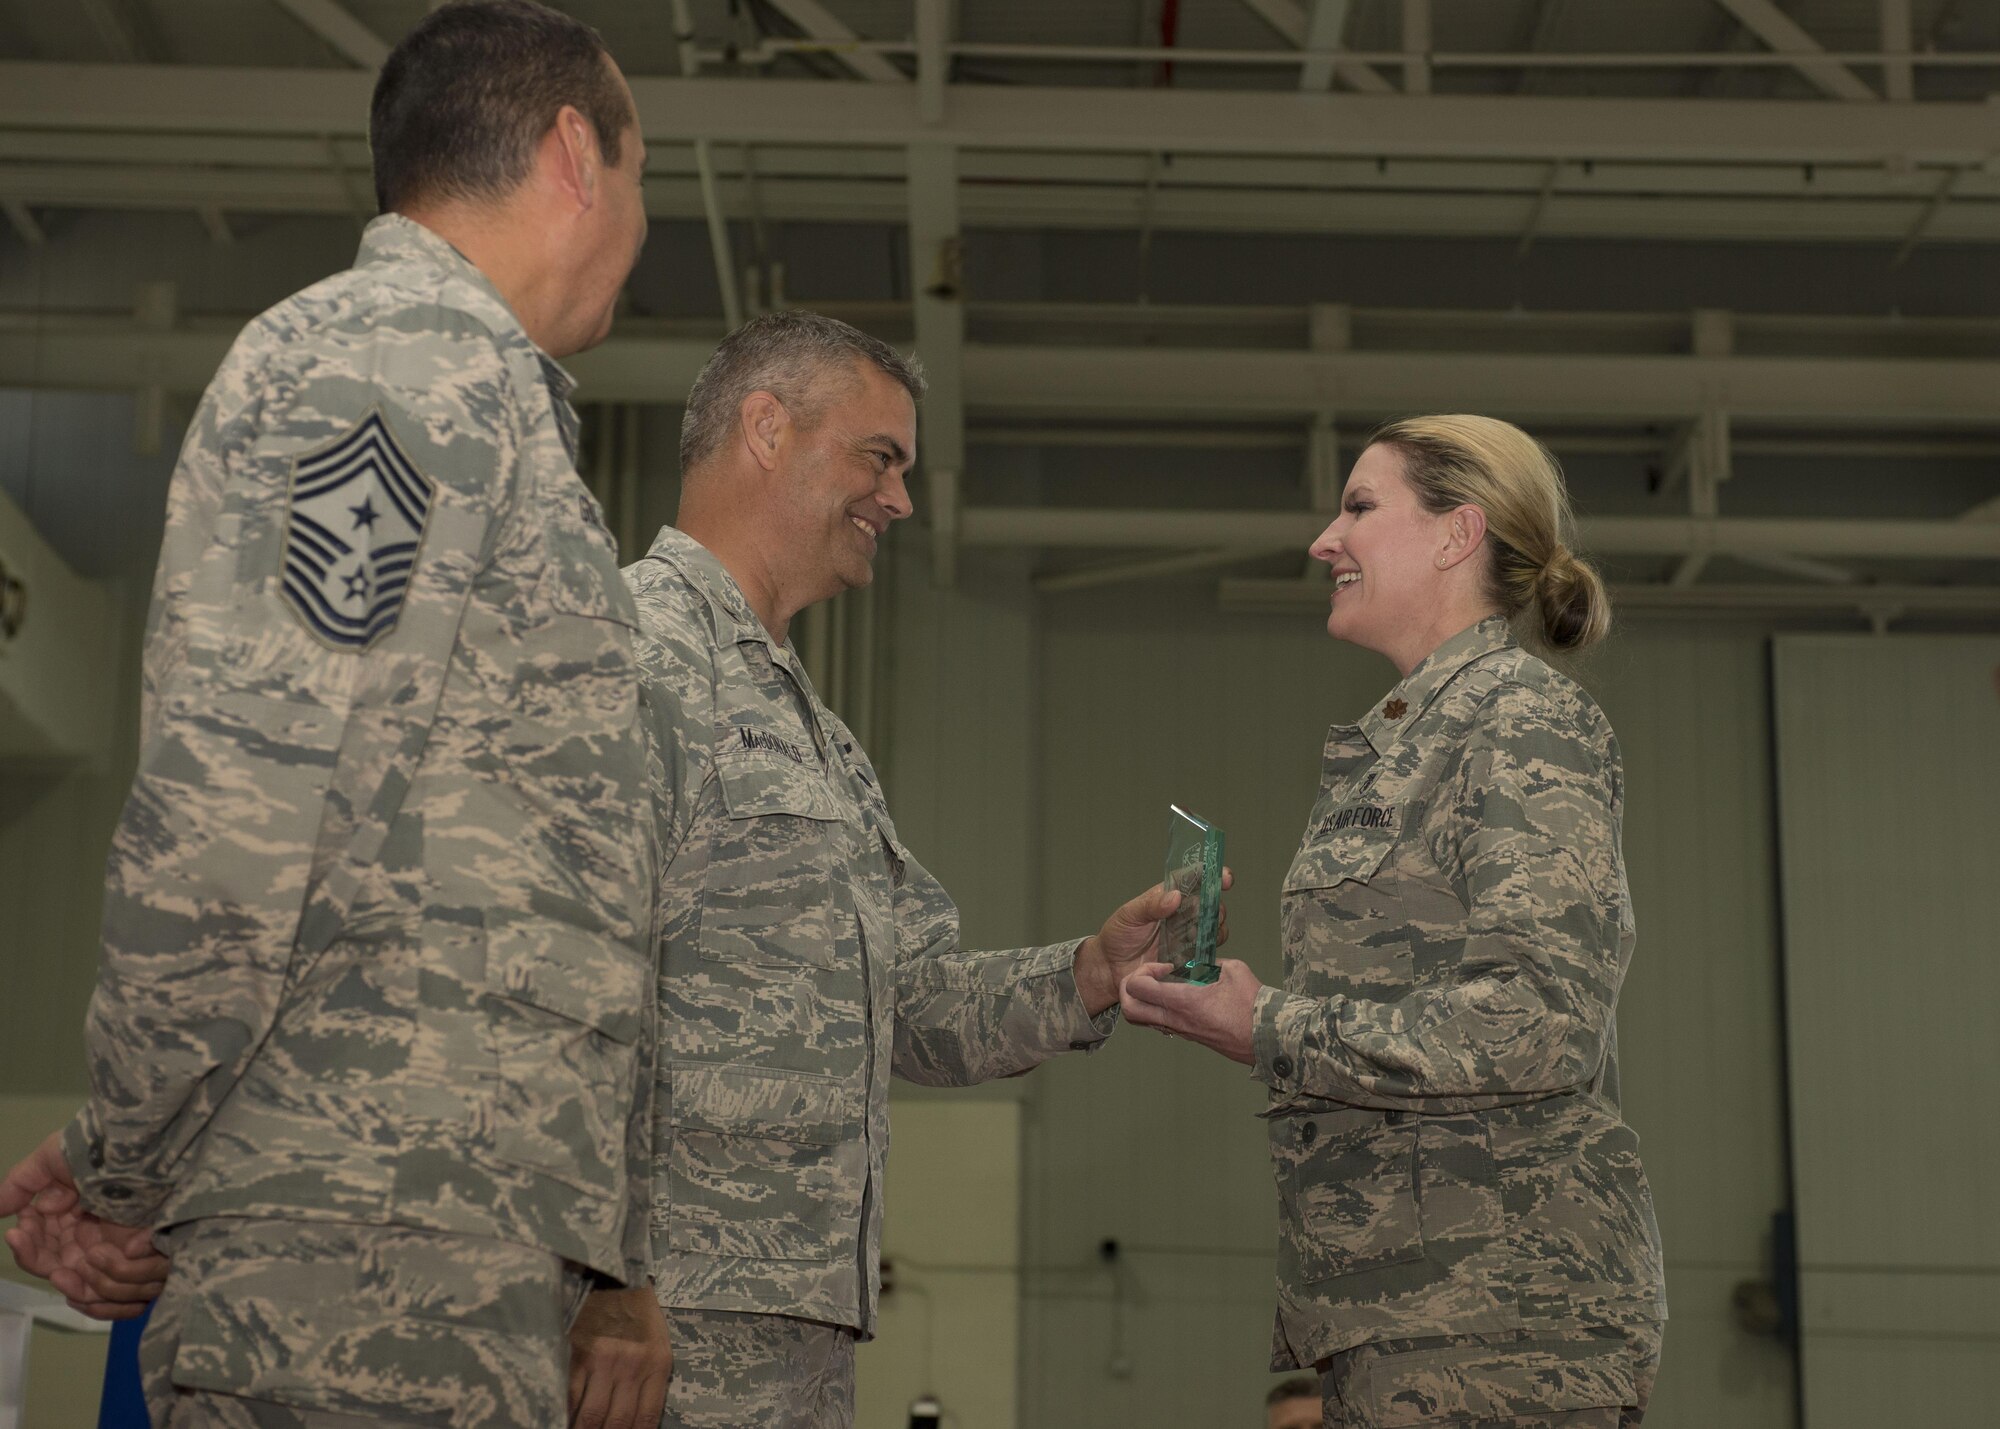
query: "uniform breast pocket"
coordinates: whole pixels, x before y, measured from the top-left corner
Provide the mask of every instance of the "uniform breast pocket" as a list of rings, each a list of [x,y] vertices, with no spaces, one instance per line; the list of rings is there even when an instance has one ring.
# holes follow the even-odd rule
[[[712,843],[702,905],[701,957],[711,961],[831,967],[837,963],[832,864],[845,828],[823,772],[769,748],[741,747],[717,751],[716,774],[727,818]]]
[[[853,1252],[845,1227],[853,1224],[861,1199],[866,1153],[861,1140],[859,1096],[838,1080],[818,1074],[747,1066],[682,1063],[672,1068],[665,1235],[671,1251],[769,1260],[827,1261]]]
[[[492,1139],[499,1160],[540,1170],[600,1198],[614,1192],[626,1154],[626,1130],[638,1077],[635,1045],[648,1024],[653,992],[648,964],[622,942],[542,919],[496,921],[486,929],[486,1028],[493,1060]]]
[[[1289,870],[1282,891],[1287,895],[1335,888],[1344,883],[1366,884],[1373,880],[1382,868],[1397,838],[1394,826],[1333,828],[1323,832],[1316,830],[1299,849]],[[1335,817],[1366,811],[1342,810]]]
[[[1423,1257],[1424,1247],[1417,1209],[1417,1125],[1412,1115],[1356,1109],[1313,1117],[1282,1117],[1271,1122],[1272,1147],[1287,1251],[1296,1261],[1302,1283],[1312,1283]]]
[[[1409,991],[1411,979],[1407,920],[1393,890],[1395,881],[1385,876],[1396,839],[1393,828],[1345,829],[1308,839],[1295,858],[1282,888],[1281,915],[1288,990],[1305,995],[1392,999]]]

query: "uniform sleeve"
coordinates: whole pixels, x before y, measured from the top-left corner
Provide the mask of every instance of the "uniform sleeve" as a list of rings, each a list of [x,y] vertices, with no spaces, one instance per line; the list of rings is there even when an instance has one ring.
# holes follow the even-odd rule
[[[896,1004],[893,1071],[905,1080],[935,1086],[962,1086],[1023,1072],[1062,1052],[1092,1050],[1106,1039],[1117,1022],[1116,1005],[1092,1019],[1076,986],[1073,967],[1080,938],[1046,947],[998,952],[962,951],[958,910],[940,883],[900,846],[893,909],[897,939]]]
[[[707,730],[713,678],[705,643],[687,623],[689,604],[665,565],[644,559],[623,571],[639,617],[633,648],[638,667],[649,786],[653,802],[653,954],[657,959],[659,933],[676,911],[656,904],[667,884],[663,874],[690,832],[711,740]],[[639,1060],[641,1081],[628,1134],[628,1205],[625,1225],[628,1284],[643,1285],[651,1274],[652,1181],[667,1130],[656,1124],[660,1000],[655,995]]]
[[[701,603],[670,568],[660,561],[641,560],[623,572],[639,618],[633,649],[640,672],[650,787],[653,793],[659,871],[671,864],[691,829],[712,746],[713,660],[706,634],[693,623]],[[655,910],[659,926],[665,926],[666,909]]]
[[[513,483],[519,442],[506,359],[483,327],[446,311],[348,329],[333,328],[287,343],[244,337],[207,394],[177,467],[147,652],[147,703],[137,772],[110,848],[99,975],[86,1019],[91,1099],[65,1132],[64,1147],[87,1209],[118,1221],[142,1224],[157,1215],[208,1121],[268,1034],[288,983],[333,936],[354,892],[352,869],[372,865],[425,742],[483,546]]]
[[[1391,1002],[1306,997],[1267,987],[1255,1004],[1255,1076],[1278,1089],[1391,1108],[1406,1100],[1449,1098],[1485,1105],[1560,1092],[1588,1081],[1602,1063],[1622,969],[1626,899],[1619,849],[1615,759],[1607,730],[1593,736],[1540,693],[1516,685],[1496,690],[1440,792],[1454,803],[1437,855],[1466,911],[1449,982]]]

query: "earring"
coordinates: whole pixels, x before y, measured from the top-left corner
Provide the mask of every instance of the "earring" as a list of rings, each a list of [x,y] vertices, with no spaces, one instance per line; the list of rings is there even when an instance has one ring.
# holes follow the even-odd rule
[[[1444,557],[1440,556],[1437,561],[1438,568],[1442,569],[1446,566],[1446,561]]]

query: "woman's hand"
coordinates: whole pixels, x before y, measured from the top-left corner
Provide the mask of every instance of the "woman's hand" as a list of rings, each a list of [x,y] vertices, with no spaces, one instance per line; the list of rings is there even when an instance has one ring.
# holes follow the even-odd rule
[[[1254,1065],[1254,1007],[1263,984],[1244,962],[1232,959],[1218,960],[1219,978],[1209,985],[1165,981],[1170,965],[1150,962],[1131,973],[1121,984],[1121,1007],[1125,1020],[1199,1043],[1241,1064]]]

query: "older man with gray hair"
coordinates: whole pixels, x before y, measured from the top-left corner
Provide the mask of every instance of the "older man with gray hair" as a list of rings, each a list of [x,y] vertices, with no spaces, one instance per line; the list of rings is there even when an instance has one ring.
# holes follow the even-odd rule
[[[677,521],[625,575],[635,597],[662,873],[659,898],[661,1044],[657,1080],[652,1269],[677,1352],[664,1426],[850,1425],[853,1415],[853,1345],[876,1326],[889,1073],[930,1085],[964,1085],[1023,1071],[1062,1051],[1094,1049],[1111,1032],[1120,977],[1146,961],[1176,897],[1156,887],[1121,905],[1092,937],[1012,952],[964,951],[952,900],[899,839],[874,770],[847,727],[820,700],[786,635],[792,618],[814,602],[868,583],[881,535],[913,510],[905,481],[916,454],[916,404],[925,384],[914,363],[846,324],[807,312],[778,312],[754,320],[725,339],[692,388],[682,435],[683,492]]]

